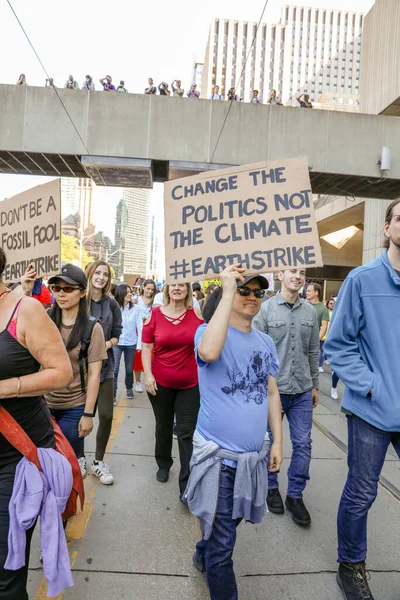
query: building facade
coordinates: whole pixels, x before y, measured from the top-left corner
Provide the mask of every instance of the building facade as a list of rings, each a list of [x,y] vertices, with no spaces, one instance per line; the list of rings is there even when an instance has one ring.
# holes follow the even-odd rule
[[[92,180],[87,178],[61,178],[61,201],[62,219],[74,214],[79,213],[83,220],[83,228],[86,229],[92,224],[92,215],[93,195],[94,185]]]
[[[400,21],[400,0],[377,0],[365,17],[362,50],[361,85],[360,109],[363,113],[380,114],[391,116],[400,116],[400,37],[399,33]]]
[[[145,276],[147,272],[147,259],[149,224],[149,190],[137,188],[124,188],[123,193],[123,197],[117,207],[115,235],[115,246],[117,250],[121,250],[119,262],[123,273],[128,274],[136,274]]]
[[[203,96],[210,94],[212,86],[219,85],[222,94],[225,98],[230,87],[235,87],[237,95],[244,101],[249,101],[256,88],[265,104],[268,100],[270,93],[274,88],[284,105],[297,106],[297,96],[305,91],[315,103],[321,99],[325,109],[347,104],[350,110],[357,110],[359,99],[361,41],[363,18],[362,13],[294,6],[283,6],[280,20],[277,24],[262,23],[257,32],[257,23],[222,19],[215,19],[211,25],[205,57],[202,81]]]

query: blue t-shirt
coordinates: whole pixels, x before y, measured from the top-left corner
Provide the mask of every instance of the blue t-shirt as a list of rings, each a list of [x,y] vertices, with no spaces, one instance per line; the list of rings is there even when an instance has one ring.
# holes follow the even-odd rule
[[[207,325],[203,324],[198,329],[195,336],[195,342],[201,400],[197,429],[203,437],[216,442],[221,448],[241,453],[259,451],[262,446],[267,428],[268,414],[268,378],[270,374],[276,378],[279,370],[278,358],[274,343],[268,335],[254,329],[248,334],[229,325],[226,341],[219,359],[212,363],[205,363],[198,357],[197,350]]]

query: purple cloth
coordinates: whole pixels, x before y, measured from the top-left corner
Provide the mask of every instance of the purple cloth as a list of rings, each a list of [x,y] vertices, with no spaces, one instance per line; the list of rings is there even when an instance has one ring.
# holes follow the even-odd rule
[[[66,539],[61,517],[72,489],[73,479],[71,466],[65,457],[53,449],[37,448],[42,471],[24,457],[17,466],[12,496],[9,505],[10,523],[8,539],[9,552],[4,567],[10,570],[17,570],[25,565],[26,531],[33,526],[38,516],[41,516],[40,531],[44,573],[48,584],[48,597],[58,596],[64,589],[73,585]]]

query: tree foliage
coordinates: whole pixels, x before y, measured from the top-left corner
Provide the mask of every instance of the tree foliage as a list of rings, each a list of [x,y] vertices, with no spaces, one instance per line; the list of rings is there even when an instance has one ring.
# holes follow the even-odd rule
[[[79,241],[72,236],[63,234],[61,236],[61,261],[65,263],[69,263],[79,265]],[[90,256],[83,247],[82,258],[82,269],[89,263],[95,261],[94,257]]]

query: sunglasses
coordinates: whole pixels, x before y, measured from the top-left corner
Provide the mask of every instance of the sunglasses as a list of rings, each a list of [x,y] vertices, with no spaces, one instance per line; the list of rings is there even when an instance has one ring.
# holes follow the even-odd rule
[[[239,287],[237,291],[238,291],[241,296],[246,297],[250,296],[253,293],[255,297],[259,299],[263,298],[265,294],[265,290],[261,289],[254,289],[247,287]]]
[[[62,291],[67,294],[69,294],[77,290],[81,290],[81,288],[79,287],[68,286],[52,285],[51,288],[52,291],[56,293],[60,293]]]

